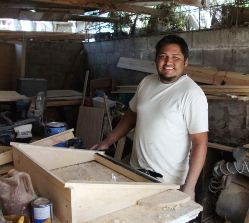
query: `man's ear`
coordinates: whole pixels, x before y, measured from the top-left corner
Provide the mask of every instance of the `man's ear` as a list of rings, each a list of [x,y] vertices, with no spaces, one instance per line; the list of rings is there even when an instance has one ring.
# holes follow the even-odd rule
[[[187,58],[184,63],[184,66],[187,67],[188,65],[188,58]]]

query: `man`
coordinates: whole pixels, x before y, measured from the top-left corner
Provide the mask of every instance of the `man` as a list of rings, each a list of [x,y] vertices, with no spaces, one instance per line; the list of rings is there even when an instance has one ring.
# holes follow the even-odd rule
[[[106,149],[128,132],[135,127],[133,149],[130,162],[133,167],[149,169],[163,175],[163,182],[179,184],[183,192],[189,194],[193,200],[195,196],[195,186],[205,161],[207,146],[208,118],[208,106],[206,98],[200,87],[183,72],[188,63],[188,47],[184,39],[175,35],[168,35],[161,39],[156,46],[156,57],[155,61],[158,74],[150,75],[146,76],[141,82],[138,87],[135,95],[130,102],[128,110],[117,126],[106,139],[94,147],[100,149]]]

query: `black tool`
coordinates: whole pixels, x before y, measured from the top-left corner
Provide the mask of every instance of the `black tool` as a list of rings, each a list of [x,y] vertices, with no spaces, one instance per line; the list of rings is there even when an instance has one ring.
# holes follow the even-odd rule
[[[138,170],[150,176],[157,178],[163,178],[163,175],[154,171],[149,170],[147,169],[139,168]]]

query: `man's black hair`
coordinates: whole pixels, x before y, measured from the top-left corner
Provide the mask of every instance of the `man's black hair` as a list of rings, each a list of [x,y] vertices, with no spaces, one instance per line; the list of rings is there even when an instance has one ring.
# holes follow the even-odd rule
[[[169,44],[177,44],[180,48],[182,53],[183,53],[185,61],[189,56],[189,51],[188,46],[185,40],[181,37],[177,35],[166,35],[160,40],[159,41],[156,46],[156,59],[162,47]]]

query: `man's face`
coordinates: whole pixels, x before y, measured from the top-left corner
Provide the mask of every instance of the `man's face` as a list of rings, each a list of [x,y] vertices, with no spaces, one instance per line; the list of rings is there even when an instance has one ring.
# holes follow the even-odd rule
[[[183,75],[184,71],[184,69],[187,65],[188,64],[188,60],[186,58],[186,61],[179,45],[175,44],[168,44],[161,48],[161,49],[156,59],[156,65],[160,80],[164,83],[170,83],[176,81],[179,77]]]

